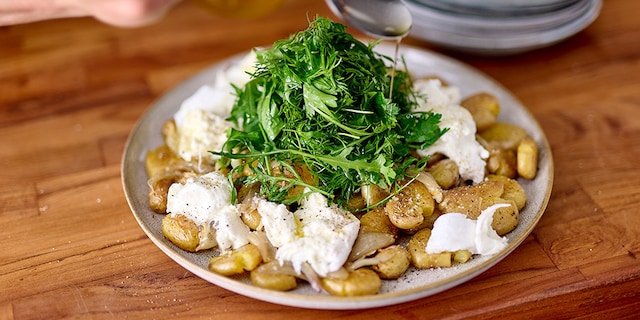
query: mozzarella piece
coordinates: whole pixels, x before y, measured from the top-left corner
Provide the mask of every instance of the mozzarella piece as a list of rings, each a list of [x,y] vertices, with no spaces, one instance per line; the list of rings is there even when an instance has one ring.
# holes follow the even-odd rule
[[[213,84],[206,84],[201,87],[192,95],[183,101],[179,109],[173,116],[177,129],[179,140],[176,152],[183,159],[189,161],[195,160],[199,161],[203,160],[210,162],[219,158],[209,153],[209,151],[219,151],[226,140],[226,130],[234,125],[224,119],[229,116],[236,98],[234,86],[243,87],[250,79],[249,72],[253,71],[256,60],[256,54],[252,51],[239,62],[231,65],[228,69],[221,70],[217,73]]]
[[[174,120],[178,128],[183,127],[186,118],[188,113],[194,110],[204,110],[225,118],[229,115],[236,98],[234,86],[243,87],[250,79],[249,73],[253,72],[255,68],[256,58],[256,52],[252,51],[237,63],[232,64],[229,68],[220,70],[216,74],[214,83],[201,86],[194,94],[183,101],[179,109],[174,115]]]
[[[434,254],[445,252],[454,252],[460,250],[467,250],[474,254],[490,255],[495,254],[504,249],[507,245],[507,238],[499,236],[491,226],[493,220],[493,216],[497,209],[511,205],[502,203],[493,205],[482,211],[477,220],[468,219],[465,214],[457,213],[450,213],[444,214],[437,218],[428,241],[425,249],[427,253]]]
[[[302,202],[300,208],[293,213],[286,213],[282,208],[278,209],[279,213],[275,214],[268,205],[259,205],[258,210],[261,216],[269,241],[278,248],[276,257],[281,264],[287,261],[291,262],[296,272],[300,273],[304,263],[308,263],[317,274],[324,277],[329,273],[340,269],[346,261],[357,236],[360,225],[360,221],[352,214],[333,205],[329,206],[326,197],[318,193],[312,193]]]
[[[284,204],[277,204],[266,200],[266,199],[261,198],[257,200],[257,210],[261,217],[261,221],[264,227],[266,235],[270,242],[275,247],[281,247],[287,243],[292,242],[296,239],[296,232],[297,228],[296,219],[292,213],[287,208]]]
[[[503,204],[494,205],[484,210],[478,218],[477,223],[477,227],[475,237],[476,248],[478,253],[481,254],[490,255],[495,254],[504,249],[508,243],[506,237],[500,237],[492,227],[493,215],[497,209],[510,206],[510,204]]]
[[[473,220],[468,219],[466,215],[459,213],[447,213],[437,218],[426,246],[426,251],[429,253],[452,252],[460,250],[468,250],[475,254],[476,249],[475,238],[477,222]]]
[[[233,104],[234,97],[229,89],[205,84],[202,86],[194,93],[183,101],[178,111],[174,115],[174,120],[178,128],[183,128],[188,114],[194,111],[206,111],[217,115],[221,117],[226,117],[229,113],[227,110],[228,106]]]
[[[214,113],[203,110],[192,110],[187,114],[182,126],[178,128],[178,148],[177,152],[180,157],[188,161],[203,161],[211,162],[219,158],[208,151],[220,151],[226,140],[226,133],[227,129],[231,128],[232,124]]]
[[[217,212],[213,218],[213,226],[216,230],[215,237],[219,249],[224,253],[231,249],[237,249],[249,243],[249,239],[250,229],[242,220],[239,212],[236,206],[231,205],[227,205]]]
[[[475,135],[476,131],[476,126],[471,113],[460,105],[460,93],[456,87],[443,87],[439,80],[429,79],[431,80],[417,80],[414,84],[414,89],[420,94],[426,95],[426,101],[419,101],[418,107],[413,111],[431,112],[442,114],[440,126],[450,129],[432,145],[425,149],[416,151],[422,157],[438,153],[444,154],[458,165],[461,177],[466,180],[472,180],[475,184],[484,180],[486,160],[489,156],[489,152],[477,142]]]
[[[202,176],[189,178],[184,184],[176,183],[171,185],[168,192],[167,209],[167,213],[179,213],[184,215],[194,221],[198,226],[212,220],[211,219],[215,212],[230,204],[231,198],[231,187],[227,177],[217,172],[212,172]]]
[[[217,172],[213,172],[202,176],[190,178],[183,184],[175,183],[171,185],[168,192],[167,207],[168,214],[181,214],[193,221],[203,230],[207,230],[210,225],[215,229],[215,233],[206,232],[206,234],[215,234],[215,241],[222,252],[239,247],[248,243],[249,228],[243,223],[236,207],[231,204],[231,186],[225,175]],[[201,241],[211,241],[211,239],[201,239]]]

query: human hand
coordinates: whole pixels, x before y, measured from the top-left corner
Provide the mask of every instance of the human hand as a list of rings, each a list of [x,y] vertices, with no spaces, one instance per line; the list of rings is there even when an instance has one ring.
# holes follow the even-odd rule
[[[13,0],[0,0],[0,26],[26,23],[44,20],[73,17],[92,16],[101,21],[112,25],[124,27],[133,27],[148,24],[162,17],[170,8],[182,0],[23,0],[19,1]]]

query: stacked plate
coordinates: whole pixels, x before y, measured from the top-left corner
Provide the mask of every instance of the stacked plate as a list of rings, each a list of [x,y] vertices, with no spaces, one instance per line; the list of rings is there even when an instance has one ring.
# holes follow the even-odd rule
[[[413,16],[413,25],[410,35],[450,49],[484,55],[504,55],[520,53],[555,44],[583,30],[598,17],[603,0],[405,0]]]

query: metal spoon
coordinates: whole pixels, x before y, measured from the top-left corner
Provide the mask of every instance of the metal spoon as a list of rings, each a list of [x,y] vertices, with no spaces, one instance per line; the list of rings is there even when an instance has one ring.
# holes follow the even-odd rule
[[[345,22],[370,36],[383,39],[397,39],[406,36],[410,30],[412,25],[412,17],[410,12],[402,0],[325,0],[330,9],[338,16],[342,18]]]

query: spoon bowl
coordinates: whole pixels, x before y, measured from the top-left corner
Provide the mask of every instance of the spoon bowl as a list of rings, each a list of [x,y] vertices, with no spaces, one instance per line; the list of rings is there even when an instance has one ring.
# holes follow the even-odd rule
[[[335,14],[343,19],[348,24],[370,36],[383,39],[398,39],[407,35],[411,28],[412,24],[412,15],[402,0],[325,0],[328,6]]]

